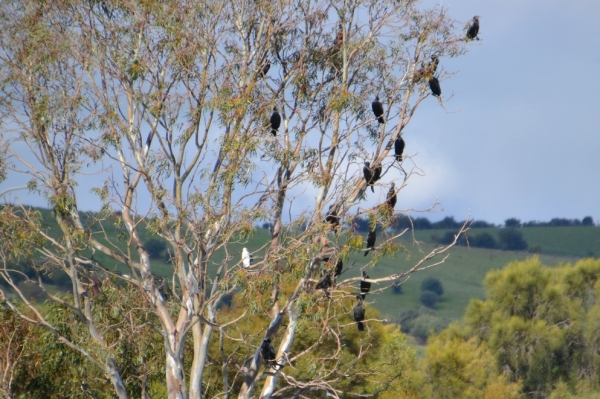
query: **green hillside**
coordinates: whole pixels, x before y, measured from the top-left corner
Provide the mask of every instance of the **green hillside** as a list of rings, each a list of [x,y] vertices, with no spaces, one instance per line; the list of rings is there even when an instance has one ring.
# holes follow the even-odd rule
[[[421,306],[419,302],[421,281],[428,276],[434,276],[440,279],[446,291],[436,309],[436,315],[449,320],[459,319],[471,298],[483,298],[482,280],[489,270],[501,268],[513,260],[522,260],[533,255],[524,251],[520,252],[472,248],[457,245],[448,252],[450,256],[444,264],[410,276],[402,288],[402,294],[396,294],[389,289],[380,294],[369,297],[368,301],[382,312],[383,317],[396,322],[401,309],[417,309]],[[600,254],[600,227],[534,227],[521,229],[530,249],[539,246],[541,250],[540,257],[544,264],[551,265],[574,261],[578,258]],[[414,234],[414,239],[421,243],[416,245],[411,232],[407,232],[401,241],[407,250],[395,258],[382,259],[378,264],[368,270],[371,277],[375,278],[408,269],[436,246],[431,241],[432,235],[442,236],[447,230],[416,230]],[[262,247],[269,239],[269,231],[258,228],[247,240],[231,244],[229,248],[229,254],[235,257],[240,255],[242,247],[248,247],[252,252]],[[91,227],[91,231],[103,241],[116,242],[120,250],[125,250],[127,246],[126,235],[119,235],[123,232],[113,225],[105,224],[102,232],[97,224]],[[361,253],[353,255],[347,264],[342,278],[358,276],[361,268],[369,262],[371,255],[365,257]],[[154,269],[157,276],[169,278],[172,272],[170,265],[166,262],[167,250],[159,257],[152,260]],[[40,210],[44,225],[50,235],[58,236],[58,227],[50,210]],[[95,257],[111,269],[118,268],[112,261],[96,252]],[[488,232],[496,236],[499,229],[471,229],[470,234]],[[224,253],[218,253],[212,258],[214,269],[223,258]],[[141,229],[141,237],[144,242],[156,237]],[[91,223],[91,219],[83,215],[84,223]],[[261,253],[255,253],[255,258],[260,259]],[[378,289],[374,285],[372,290]],[[131,251],[136,252],[132,246]]]

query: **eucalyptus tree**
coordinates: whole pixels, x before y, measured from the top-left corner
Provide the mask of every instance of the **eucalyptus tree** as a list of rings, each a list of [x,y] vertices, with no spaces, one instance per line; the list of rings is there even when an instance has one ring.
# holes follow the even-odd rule
[[[388,186],[394,182],[398,195],[418,169],[411,154],[398,161],[392,149],[422,102],[430,97],[426,81],[417,73],[422,62],[434,56],[440,59],[439,80],[452,76],[443,69],[443,59],[465,54],[464,34],[442,7],[427,8],[413,0],[277,1],[248,0],[236,1],[42,1],[0,2],[1,149],[1,178],[20,176],[30,195],[41,196],[52,208],[62,236],[50,236],[29,209],[4,208],[5,231],[19,233],[20,240],[3,244],[4,280],[18,293],[15,274],[5,261],[18,252],[35,251],[29,265],[41,274],[64,270],[71,282],[70,300],[47,291],[49,299],[61,304],[85,325],[94,348],[67,339],[23,294],[19,298],[31,307],[24,313],[3,293],[4,301],[23,318],[49,329],[64,343],[104,371],[120,399],[129,396],[104,326],[94,312],[94,294],[102,291],[100,276],[109,276],[135,290],[164,340],[165,383],[169,398],[232,397],[270,397],[310,392],[341,396],[335,362],[299,381],[285,371],[306,356],[340,361],[340,338],[355,322],[339,322],[352,311],[343,301],[353,300],[360,277],[338,277],[326,295],[311,288],[320,273],[334,267],[325,258],[348,260],[365,249],[362,238],[347,222],[359,215],[367,216],[373,227],[382,226],[369,266],[402,249],[387,231],[394,209],[384,205]],[[381,290],[410,273],[441,263],[449,246],[437,249],[391,276],[368,280]],[[256,224],[267,221],[272,224],[271,235],[261,248],[249,248],[255,256],[251,268],[243,268],[239,251]],[[143,239],[143,231],[162,237],[168,243],[168,279],[160,278]],[[316,341],[297,354],[292,352],[299,327],[317,305],[322,308]],[[381,206],[367,203],[361,168],[365,161],[382,166],[381,180],[375,183]],[[220,305],[232,295],[247,304],[247,309],[232,321],[221,316]],[[89,194],[77,188],[91,182],[99,205],[90,223],[82,219],[79,209],[89,208]],[[261,341],[273,339],[277,367],[262,368]],[[260,313],[260,336],[246,334],[234,326]],[[208,365],[220,363],[223,373],[218,392],[205,380]],[[384,123],[379,124],[370,109],[371,100],[380,96]],[[281,115],[277,135],[271,135],[273,108]],[[124,246],[105,230],[111,225],[119,230]],[[251,352],[242,363],[231,360],[250,348]],[[16,186],[4,191],[14,202]],[[324,220],[333,216],[337,222],[334,229]],[[333,343],[326,347],[318,343],[333,337]],[[209,350],[219,347],[218,360]],[[44,289],[42,278],[35,282]],[[238,342],[228,347],[223,341]]]

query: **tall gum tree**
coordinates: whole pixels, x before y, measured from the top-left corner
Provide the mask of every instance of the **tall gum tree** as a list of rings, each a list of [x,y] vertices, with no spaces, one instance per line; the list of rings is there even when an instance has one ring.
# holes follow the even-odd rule
[[[62,236],[51,238],[27,208],[3,207],[4,229],[23,233],[21,242],[3,245],[3,255],[29,249],[37,253],[30,265],[42,274],[61,269],[71,278],[70,299],[47,292],[49,299],[61,304],[85,325],[94,349],[68,339],[19,290],[4,255],[3,277],[29,309],[26,313],[2,292],[3,299],[18,315],[55,333],[59,340],[102,369],[120,399],[129,396],[103,327],[92,310],[100,276],[123,281],[143,299],[164,341],[165,384],[170,398],[233,397],[242,398],[292,396],[312,391],[340,397],[333,360],[340,358],[339,345],[321,346],[324,341],[338,342],[353,323],[339,324],[352,310],[343,305],[354,297],[359,277],[339,277],[327,296],[312,289],[316,278],[333,267],[324,258],[347,260],[364,249],[363,239],[347,222],[360,215],[381,227],[370,267],[383,256],[391,256],[403,249],[387,231],[394,213],[385,205],[368,206],[362,170],[364,161],[383,165],[382,180],[375,184],[383,205],[389,184],[395,182],[399,194],[416,170],[411,156],[401,164],[394,160],[393,145],[429,93],[426,65],[434,53],[442,61],[435,75],[442,81],[452,75],[443,69],[443,59],[465,54],[464,27],[447,16],[444,8],[427,9],[415,1],[286,1],[67,1],[0,2],[0,50],[1,178],[20,176],[30,193],[44,198],[52,208]],[[376,294],[405,275],[442,263],[449,245],[433,251],[399,273],[370,280]],[[170,278],[160,279],[141,235],[143,229],[163,238],[168,244]],[[260,248],[250,248],[256,258],[250,271],[242,267],[239,248],[257,223],[271,222],[271,238]],[[299,329],[315,304],[324,310],[317,337],[300,353],[292,352]],[[93,179],[95,193],[102,204],[93,215],[95,229],[83,222],[79,210],[86,197],[76,187]],[[327,370],[298,381],[285,372],[305,356],[316,356]],[[238,319],[226,321],[218,309],[231,294],[249,305]],[[262,369],[261,341],[273,338],[279,367]],[[261,334],[232,333],[232,326],[261,312]],[[222,363],[223,380],[217,394],[206,380],[207,364]],[[369,106],[377,94],[384,104],[384,124],[379,125]],[[270,133],[269,117],[275,105],[283,120],[275,136]],[[97,226],[117,226],[125,245]],[[342,225],[334,230],[323,219],[334,211]],[[230,360],[245,350],[252,349],[241,365]],[[208,353],[218,345],[222,361]],[[238,347],[223,345],[223,341],[239,342]],[[13,195],[19,186],[3,191]]]

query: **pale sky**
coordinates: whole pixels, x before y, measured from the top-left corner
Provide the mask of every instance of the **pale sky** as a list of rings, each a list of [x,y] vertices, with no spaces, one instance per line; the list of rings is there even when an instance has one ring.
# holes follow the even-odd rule
[[[406,152],[419,154],[416,162],[428,175],[424,178],[413,180],[403,194],[407,205],[424,208],[436,197],[443,203],[444,213],[427,216],[436,220],[448,215],[463,220],[469,211],[474,218],[500,224],[509,217],[517,217],[524,221],[535,220],[547,221],[554,217],[579,218],[589,215],[600,220],[600,82],[596,74],[600,69],[600,0],[564,1],[560,0],[500,1],[456,0],[442,3],[454,18],[467,21],[475,15],[480,15],[480,41],[472,43],[468,55],[455,59],[441,59],[439,66],[459,74],[441,83],[444,100],[455,93],[445,104],[447,112],[429,97],[405,131]]]
[[[547,221],[554,217],[581,218],[590,215],[598,222],[600,215],[600,81],[596,75],[600,65],[600,0],[513,0],[493,1],[456,0],[439,3],[424,1],[425,6],[439,4],[449,8],[449,15],[466,23],[475,15],[480,15],[480,41],[469,43],[469,54],[455,59],[441,58],[439,67],[458,74],[441,84],[445,110],[432,96],[426,100],[404,131],[407,154],[419,154],[413,159],[427,176],[411,179],[408,187],[399,194],[397,208],[427,209],[436,199],[442,203],[443,212],[423,215],[435,221],[450,215],[461,221],[470,213],[473,218],[500,224],[509,217],[516,217],[524,221],[534,220]],[[82,182],[79,201],[89,205],[89,188]],[[25,183],[9,179],[0,185],[0,191]],[[47,206],[38,200],[33,205]],[[27,197],[18,194],[25,203]]]

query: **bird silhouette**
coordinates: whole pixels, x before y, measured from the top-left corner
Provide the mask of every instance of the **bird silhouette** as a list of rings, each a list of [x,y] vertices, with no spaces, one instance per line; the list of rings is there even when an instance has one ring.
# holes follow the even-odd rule
[[[319,281],[317,283],[315,287],[317,289],[321,289],[325,290],[331,286],[332,284],[331,276],[329,272],[330,271],[324,271],[323,275]]]
[[[325,220],[332,225],[332,230],[336,233],[338,229],[340,224],[340,219],[341,219],[337,214],[336,210],[334,207],[334,205],[330,205]]]
[[[262,67],[259,72],[259,76],[262,78],[265,78],[269,70],[270,70],[271,64],[269,60],[265,60]]]
[[[382,166],[379,164],[374,165],[371,168],[370,162],[366,161],[363,168],[363,175],[367,183],[371,188],[372,192],[374,192],[373,184],[378,181],[381,177],[382,170]]]
[[[334,273],[334,277],[337,277],[341,275],[343,268],[343,262],[341,258],[339,258],[336,264],[336,267]]]
[[[358,301],[356,305],[355,305],[353,309],[354,317],[355,322],[356,320],[357,326],[359,331],[364,331],[364,324],[363,322],[365,318],[365,309],[363,305],[363,299],[360,294],[356,296],[356,297]]]
[[[391,186],[389,190],[387,195],[386,202],[387,206],[393,210],[397,202],[397,196],[395,186],[395,184],[391,182]]]
[[[373,183],[374,183],[380,180],[382,171],[382,166],[381,164],[377,164],[373,166]]]
[[[439,81],[436,77],[432,77],[429,81],[429,85],[433,95],[439,97],[441,94],[441,89]]]
[[[271,340],[270,338],[266,338],[265,340],[264,338],[261,348],[261,352],[264,362],[265,360],[266,365],[270,367],[274,367],[277,363],[275,361],[276,357],[276,353],[274,348],[271,344]]]
[[[395,141],[394,146],[396,159],[398,162],[402,162],[402,157],[405,146],[405,142],[401,136],[399,136]]]
[[[478,36],[479,28],[479,16],[474,16],[469,27],[468,27],[466,35],[467,39],[473,40],[474,39],[479,40]]]
[[[373,172],[370,167],[370,162],[366,161],[363,168],[363,175],[367,185],[370,185],[371,187],[372,192],[374,193],[374,189],[372,185],[374,183],[373,180]]]
[[[383,114],[384,112],[383,107],[380,101],[379,100],[379,96],[376,96],[375,100],[372,102],[372,106],[373,114],[374,112],[376,118],[378,118],[378,123],[383,125],[384,121]]]
[[[376,228],[370,229],[367,237],[367,249],[365,252],[364,256],[368,256],[367,255],[371,249],[374,250],[374,247],[376,239]]]
[[[273,112],[270,118],[271,132],[275,137],[281,124],[281,117],[277,110],[277,107],[273,106]]]
[[[368,274],[363,269],[362,274],[362,279],[360,283],[360,289],[361,293],[360,295],[362,299],[365,299],[366,295],[370,290],[371,286],[371,283],[364,280],[369,279],[369,278]]]

